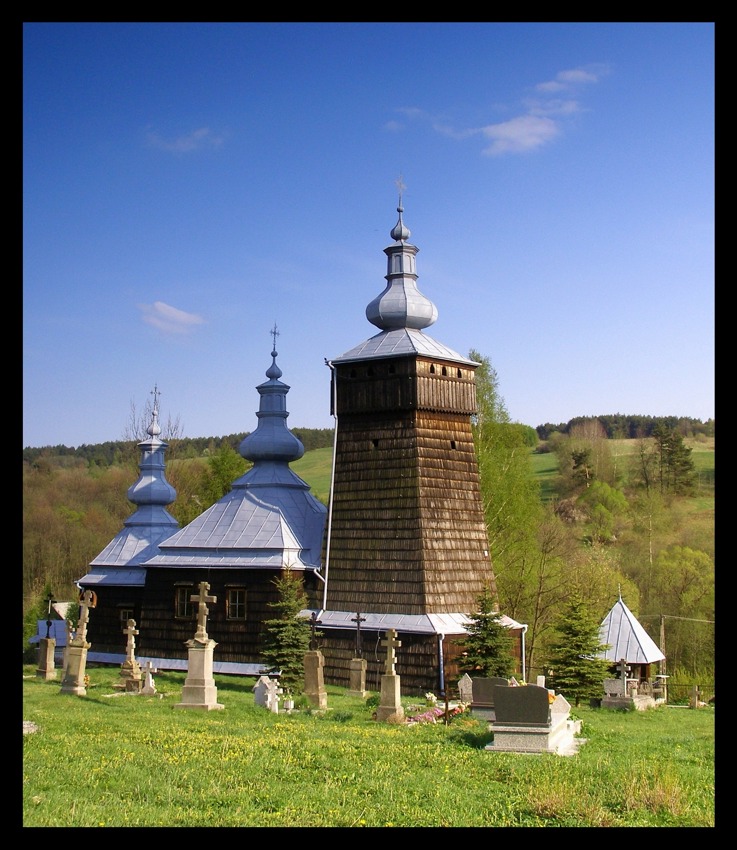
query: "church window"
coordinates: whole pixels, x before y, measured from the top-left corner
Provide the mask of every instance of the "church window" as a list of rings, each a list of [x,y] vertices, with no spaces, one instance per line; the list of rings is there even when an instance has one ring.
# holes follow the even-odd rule
[[[229,620],[238,620],[242,621],[246,620],[246,600],[247,596],[245,588],[227,588],[226,605],[226,618]]]
[[[191,619],[194,615],[194,607],[190,599],[194,592],[194,585],[187,585],[185,586],[179,586],[175,588],[175,617],[181,619]]]
[[[119,619],[122,627],[125,628],[127,627],[127,623],[129,619],[134,619],[134,611],[132,607],[122,607],[122,605],[119,609]]]

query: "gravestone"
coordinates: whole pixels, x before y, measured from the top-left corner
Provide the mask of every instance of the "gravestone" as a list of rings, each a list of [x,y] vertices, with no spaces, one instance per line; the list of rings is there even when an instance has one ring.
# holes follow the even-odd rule
[[[65,672],[67,668],[68,660],[68,648],[75,638],[76,632],[72,620],[66,618],[65,622],[66,630],[66,637],[62,659],[62,670]]]
[[[355,654],[349,665],[349,688],[347,692],[349,696],[358,696],[365,699],[366,693],[366,677],[367,663],[362,654],[361,623],[366,621],[366,618],[361,616],[360,612],[357,612],[356,616],[350,620],[356,623]]]
[[[38,656],[38,667],[36,671],[36,677],[48,680],[53,680],[58,676],[55,668],[55,661],[56,639],[52,637],[48,637],[39,639]]]
[[[37,677],[47,680],[52,680],[56,678],[55,661],[56,639],[51,634],[51,628],[52,624],[51,615],[52,605],[57,601],[53,598],[53,594],[49,592],[47,598],[47,609],[46,632],[45,638],[39,640]]]
[[[351,696],[358,696],[364,699],[367,695],[366,686],[366,681],[367,661],[363,658],[354,658],[350,661],[349,670],[349,687],[347,694]]]
[[[322,709],[327,708],[327,694],[324,683],[324,675],[323,671],[324,663],[324,658],[321,650],[310,650],[304,654],[304,693],[308,700],[316,707]]]
[[[184,643],[188,648],[188,671],[182,691],[182,702],[175,705],[174,708],[208,710],[220,710],[225,707],[217,701],[217,690],[213,676],[213,653],[216,642],[209,638],[206,627],[209,610],[207,603],[216,603],[217,597],[208,595],[210,584],[204,581],[199,584],[199,594],[190,596],[190,601],[198,605],[198,620],[196,633],[193,639]]]
[[[473,681],[467,672],[459,679],[458,686],[459,698],[461,702],[467,705],[472,704],[473,698]]]
[[[86,696],[86,663],[88,651],[91,645],[86,639],[89,610],[96,607],[97,598],[95,593],[87,589],[80,597],[80,613],[77,630],[72,641],[67,643],[67,660],[60,692],[80,696]]]
[[[150,659],[149,659],[143,667],[144,681],[141,693],[147,695],[152,695],[156,693],[156,688],[153,677],[153,673],[159,672],[154,666]]]
[[[509,682],[506,678],[498,677],[472,677],[472,686],[471,714],[492,721],[495,719],[495,689],[498,687],[509,687]]]
[[[126,692],[136,693],[140,692],[142,684],[142,676],[140,664],[135,657],[135,636],[140,633],[136,628],[136,621],[133,619],[127,619],[127,627],[122,631],[127,637],[126,658],[121,666],[120,675],[125,681]]]
[[[279,698],[282,693],[282,689],[278,685],[278,681],[266,675],[261,675],[253,689],[254,695],[254,703],[265,708],[274,713],[278,713],[278,706]]]
[[[396,649],[402,645],[401,641],[397,640],[397,633],[395,629],[389,629],[386,633],[386,638],[381,641],[382,645],[386,647],[387,653],[385,664],[385,673],[381,678],[380,702],[376,714],[377,720],[384,721],[391,717],[400,721],[404,716],[404,712],[400,698],[400,677],[396,672]]]
[[[305,654],[303,659],[304,669],[304,693],[311,704],[320,709],[327,708],[327,694],[324,683],[324,658],[322,652],[318,649],[317,634],[316,628],[321,622],[313,611],[309,623],[311,629],[310,648]]]
[[[494,736],[493,742],[485,747],[486,750],[502,752],[533,753],[552,753],[562,755],[573,755],[584,741],[575,738],[581,728],[581,720],[570,721],[570,705],[560,693],[553,698],[549,690],[535,685],[516,687],[497,686],[494,696],[496,719],[491,725]]]

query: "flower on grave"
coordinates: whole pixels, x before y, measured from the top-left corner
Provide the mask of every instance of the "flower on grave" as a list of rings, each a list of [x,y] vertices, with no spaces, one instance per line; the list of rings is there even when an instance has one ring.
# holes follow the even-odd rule
[[[407,717],[408,724],[436,723],[447,714],[443,707],[435,706],[422,713]],[[467,710],[468,706],[462,702],[448,708],[448,719],[463,713]]]
[[[425,695],[425,700],[427,704],[433,706],[437,704],[437,698],[434,693],[428,691]]]

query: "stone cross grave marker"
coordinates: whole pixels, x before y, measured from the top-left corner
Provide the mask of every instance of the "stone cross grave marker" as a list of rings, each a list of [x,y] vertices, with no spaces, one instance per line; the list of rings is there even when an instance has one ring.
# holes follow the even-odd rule
[[[387,652],[385,670],[385,675],[396,675],[395,665],[396,661],[396,649],[402,646],[401,641],[397,640],[397,632],[394,628],[387,630],[387,637],[380,642],[387,648]]]
[[[80,613],[74,643],[84,645],[86,641],[87,626],[89,621],[89,609],[96,607],[97,598],[95,593],[88,589],[80,596]]]
[[[158,669],[154,667],[152,662],[149,658],[143,668],[144,676],[144,684],[141,692],[148,695],[152,695],[156,693],[156,688],[153,677],[153,673],[157,673]]]
[[[139,634],[139,630],[136,629],[136,621],[133,619],[127,619],[127,628],[122,631],[127,636],[126,659],[132,665],[135,661],[135,636]]]
[[[194,640],[203,643],[208,643],[209,637],[206,628],[209,611],[207,603],[213,604],[217,601],[217,597],[208,595],[210,588],[209,583],[202,581],[199,586],[199,594],[195,594],[190,597],[190,601],[198,604],[197,629]]]

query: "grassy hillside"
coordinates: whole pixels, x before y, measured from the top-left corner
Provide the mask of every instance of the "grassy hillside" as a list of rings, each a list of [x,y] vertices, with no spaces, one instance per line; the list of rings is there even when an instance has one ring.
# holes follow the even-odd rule
[[[304,457],[290,465],[293,471],[309,484],[315,496],[326,503],[329,497],[331,476],[332,448],[328,447],[306,452]],[[692,458],[699,477],[700,489],[713,487],[715,466],[715,437],[696,439],[684,439],[685,445],[692,449]],[[553,453],[538,454],[530,451],[530,460],[533,472],[540,482],[542,498],[546,500],[554,496],[554,484],[557,473],[557,456]],[[639,441],[634,439],[609,440],[611,452],[617,458],[624,458],[634,453]],[[713,488],[710,495],[713,499]]]
[[[307,451],[301,459],[290,464],[292,471],[310,485],[312,493],[326,505],[329,497],[332,467],[333,448],[329,447]]]

